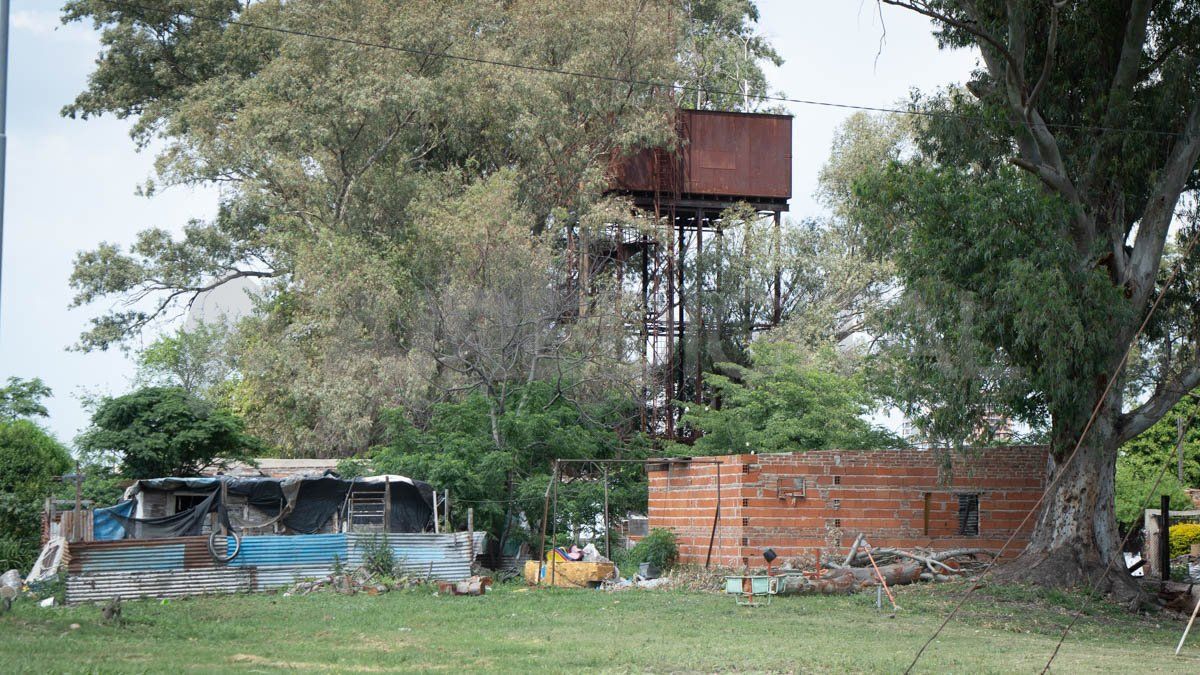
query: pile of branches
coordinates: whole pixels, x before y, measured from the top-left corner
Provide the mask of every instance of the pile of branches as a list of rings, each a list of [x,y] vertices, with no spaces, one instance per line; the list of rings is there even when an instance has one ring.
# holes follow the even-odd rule
[[[813,572],[784,570],[785,579],[781,581],[780,594],[813,593],[825,594],[849,593],[865,588],[879,586],[881,577],[888,586],[909,584],[921,581],[939,582],[976,574],[986,567],[993,555],[989,552],[978,548],[961,548],[942,551],[915,550],[911,551],[893,548],[864,548],[862,535],[858,536],[844,560],[839,563],[828,563]]]

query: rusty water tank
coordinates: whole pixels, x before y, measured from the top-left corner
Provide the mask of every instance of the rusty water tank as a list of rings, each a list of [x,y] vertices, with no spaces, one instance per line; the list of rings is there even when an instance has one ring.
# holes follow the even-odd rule
[[[610,190],[631,193],[679,193],[682,197],[698,199],[787,201],[791,196],[791,115],[690,110],[678,110],[676,125],[680,140],[678,150],[659,148],[644,149],[614,162],[610,179]]]

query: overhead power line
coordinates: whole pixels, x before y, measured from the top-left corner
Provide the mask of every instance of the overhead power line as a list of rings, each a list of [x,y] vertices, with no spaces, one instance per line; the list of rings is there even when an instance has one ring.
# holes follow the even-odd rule
[[[746,93],[658,80],[632,78],[551,67],[542,65],[499,60],[447,52],[440,52],[348,37],[314,32],[168,8],[156,7],[124,0],[99,0],[104,4],[120,8],[153,12],[202,21],[362,47],[388,50],[413,55],[555,75],[652,88],[670,89],[681,92],[744,98]],[[750,96],[757,100],[846,110],[981,122],[989,121],[982,117],[950,112],[853,104],[840,102],[763,94]],[[1178,138],[1183,135],[1178,131],[1046,122],[1045,127],[1098,132],[1114,132]]]

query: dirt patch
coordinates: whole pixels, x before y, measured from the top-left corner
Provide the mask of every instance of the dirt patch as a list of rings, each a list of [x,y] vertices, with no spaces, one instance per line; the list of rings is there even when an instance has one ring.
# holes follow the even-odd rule
[[[246,654],[236,654],[228,658],[230,662],[241,665],[258,665],[282,669],[312,671],[365,672],[388,672],[388,669],[373,666],[357,665],[352,665],[340,663],[335,665],[307,662],[274,660],[256,655]]]

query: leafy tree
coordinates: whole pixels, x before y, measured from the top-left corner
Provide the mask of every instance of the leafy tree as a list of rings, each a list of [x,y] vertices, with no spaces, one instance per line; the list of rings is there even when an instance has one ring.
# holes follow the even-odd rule
[[[1194,313],[1164,309],[1136,346],[1135,337],[1171,261],[1169,237],[1176,213],[1194,199],[1200,150],[1200,75],[1193,46],[1200,43],[1200,10],[1191,5],[1106,1],[1074,3],[881,0],[932,17],[943,46],[978,48],[983,63],[965,87],[915,99],[914,107],[924,114],[912,154],[858,182],[852,203],[881,246],[892,250],[904,293],[890,324],[900,400],[912,402],[935,437],[963,439],[986,412],[999,411],[1050,431],[1053,483],[1022,559],[1010,569],[1012,576],[1056,586],[1082,583],[1121,563],[1113,511],[1116,450],[1151,427],[1200,380]],[[1155,365],[1139,375],[1139,400],[1124,400],[1130,374],[1123,356],[1134,345]],[[1197,225],[1184,213],[1184,236]],[[1123,575],[1108,575],[1108,584],[1123,584]],[[1066,463],[1088,427],[1075,460]]]
[[[216,407],[176,387],[147,387],[126,395],[102,401],[93,415],[91,427],[79,437],[77,444],[83,453],[97,463],[117,465],[122,476],[135,479],[175,476],[195,476],[208,469],[220,469],[235,461],[252,461],[252,457],[265,449],[258,439],[244,433],[242,422],[228,411]]]
[[[376,450],[373,459],[375,470],[413,476],[450,490],[454,502],[462,506],[452,513],[463,527],[467,505],[475,508],[476,528],[489,530],[503,542],[511,536],[525,537],[540,531],[543,502],[556,459],[641,458],[646,450],[638,438],[616,432],[613,425],[624,420],[623,404],[595,405],[582,408],[569,401],[544,382],[512,387],[510,404],[494,419],[495,402],[477,391],[460,400],[436,405],[426,427],[418,429],[398,409],[390,414],[389,442]],[[563,465],[564,484],[559,488],[557,531],[562,532],[594,523],[603,506],[603,470],[595,465]],[[614,515],[645,507],[644,477],[638,465],[614,468],[610,472],[610,510]],[[529,524],[528,532],[514,531],[513,525],[523,516]]]
[[[31,380],[24,380],[14,377],[9,377],[6,386],[0,388],[0,420],[13,420],[23,418],[48,416],[48,411],[40,400],[51,395],[51,390],[38,377]]]
[[[863,418],[875,403],[865,388],[861,374],[841,372],[847,370],[831,345],[811,355],[792,342],[776,342],[764,339],[756,342],[752,348],[751,368],[722,363],[727,375],[709,374],[705,379],[715,393],[716,403],[711,407],[685,403],[683,422],[703,431],[690,452],[710,455],[752,452],[765,453],[828,449],[878,449],[896,446],[900,441],[889,433],[873,426]]]
[[[555,358],[538,357],[535,376],[600,363],[619,351],[621,306],[602,284],[571,284],[570,246],[621,208],[602,196],[609,157],[622,149],[664,143],[671,137],[673,103],[661,89],[623,80],[690,81],[686,63],[693,48],[713,55],[703,77],[745,79],[756,96],[762,80],[758,64],[767,53],[751,26],[757,13],[749,3],[696,3],[686,12],[663,0],[587,0],[583,2],[408,2],[401,8],[382,0],[255,2],[184,0],[162,8],[125,7],[96,0],[71,0],[64,20],[92,20],[101,31],[104,50],[85,90],[63,112],[82,117],[109,114],[134,118],[136,142],[163,139],[156,184],[221,184],[222,201],[215,219],[188,223],[179,237],[158,228],[143,231],[131,245],[108,243],[79,255],[71,281],[77,306],[115,297],[129,302],[98,319],[80,338],[80,349],[104,349],[125,343],[204,291],[245,276],[263,279],[265,292],[255,317],[243,324],[231,342],[240,375],[230,402],[254,430],[289,455],[359,455],[383,440],[384,410],[401,406],[422,423],[434,404],[479,387],[479,378],[463,378],[457,349],[480,333],[451,334],[481,273],[468,263],[500,240],[511,254],[517,241],[535,239],[526,286],[541,308],[594,305],[590,316],[615,318],[568,331],[546,314],[521,318],[539,325],[530,335],[555,336]],[[177,16],[176,11],[393,45],[408,52],[364,47]],[[613,76],[618,80],[557,76],[440,57],[441,53]],[[597,366],[575,378],[577,399],[597,373],[613,378],[624,370]],[[513,299],[511,283],[499,278],[483,293]],[[706,35],[703,41],[674,40],[685,31]],[[745,44],[738,59],[724,44]],[[484,308],[508,311],[514,304],[498,303]],[[585,286],[584,301],[570,295]]]
[[[1157,467],[1168,461],[1171,465],[1169,470],[1184,487],[1200,486],[1200,416],[1194,417],[1200,404],[1193,399],[1186,399],[1176,404],[1165,416],[1144,433],[1121,446],[1121,455]],[[1187,425],[1184,431],[1182,458],[1177,451],[1180,425]]]
[[[70,453],[48,433],[27,417],[47,415],[39,399],[52,393],[37,379],[26,381],[10,378],[8,386],[0,390],[0,519],[0,549],[6,557],[5,569],[12,567],[25,568],[31,564],[38,551],[41,533],[40,517],[45,497],[51,493],[51,479],[68,471],[72,465]]]
[[[765,37],[756,30],[759,14],[756,4],[748,0],[685,0],[679,4],[684,19],[681,25],[681,51],[679,55],[684,89],[680,97],[683,107],[702,109],[754,111],[760,107],[762,97],[770,93],[761,65],[765,62],[778,66],[784,61]]]
[[[206,398],[210,397],[221,398],[223,389],[227,389],[234,372],[228,354],[230,336],[228,327],[222,323],[201,323],[191,328],[179,328],[175,332],[161,336],[138,355],[138,381],[146,386],[177,386],[190,394]]]
[[[1151,461],[1144,457],[1123,452],[1116,461],[1115,490],[1115,516],[1118,523],[1126,530],[1133,527],[1140,527],[1145,508],[1158,508],[1163,495],[1170,497],[1173,508],[1190,509],[1191,501],[1175,474],[1167,469],[1155,489],[1155,482],[1162,470],[1162,461]]]

